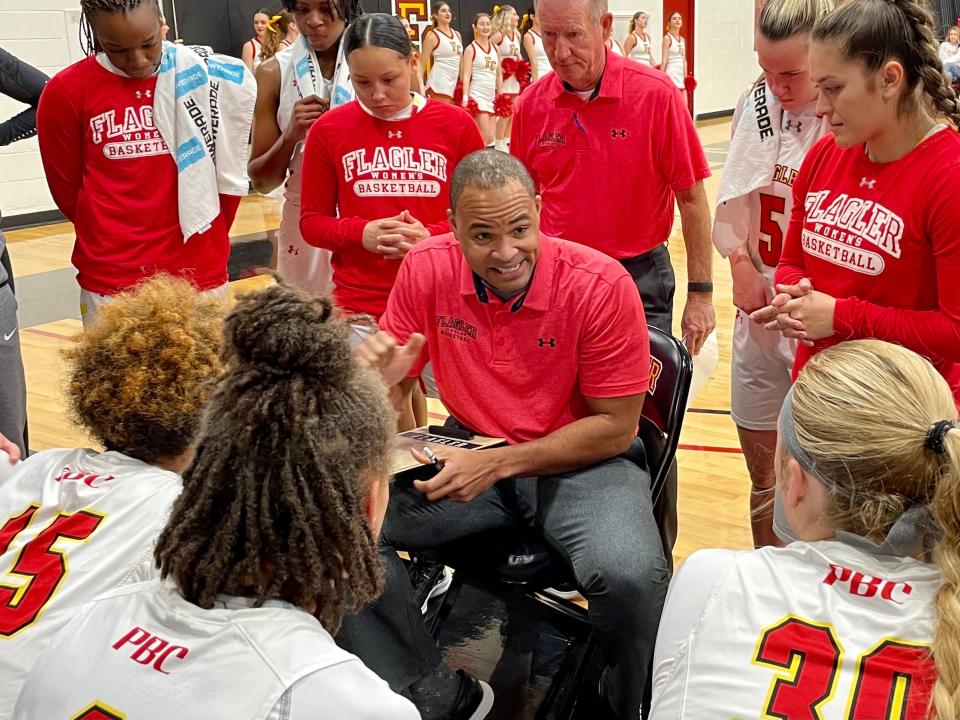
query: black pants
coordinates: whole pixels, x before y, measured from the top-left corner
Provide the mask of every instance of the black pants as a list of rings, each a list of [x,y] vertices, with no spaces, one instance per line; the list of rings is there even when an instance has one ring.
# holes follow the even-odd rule
[[[635,282],[641,295],[647,324],[672,335],[673,305],[676,283],[667,245],[664,244],[640,256],[619,260]],[[678,529],[677,507],[678,493],[677,465],[674,461],[666,481],[662,495],[654,507],[654,515],[660,528],[664,551],[668,563],[672,568],[672,550],[676,541]]]
[[[17,302],[13,292],[13,277],[9,256],[4,243],[0,243],[4,247],[0,256],[0,261],[8,276],[7,282],[0,284],[0,433],[19,446],[25,458],[27,450],[26,389],[20,346],[17,313]]]

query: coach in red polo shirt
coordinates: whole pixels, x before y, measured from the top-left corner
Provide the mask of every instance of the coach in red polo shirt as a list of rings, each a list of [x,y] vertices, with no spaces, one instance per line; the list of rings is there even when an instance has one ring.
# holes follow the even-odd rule
[[[423,241],[405,257],[381,322],[382,331],[357,350],[361,361],[380,368],[387,383],[409,393],[424,362],[432,361],[442,402],[455,418],[478,433],[507,438],[509,446],[482,452],[452,449],[437,452],[445,468],[429,481],[394,489],[382,533],[388,588],[375,605],[347,621],[338,641],[365,661],[398,691],[407,689],[424,718],[481,718],[459,707],[475,680],[447,669],[422,620],[395,549],[427,549],[485,531],[522,524],[536,527],[570,562],[608,663],[605,696],[620,718],[637,719],[668,579],[668,569],[651,506],[650,479],[635,432],[649,380],[649,342],[642,305],[632,279],[619,263],[590,248],[547,236],[539,231],[540,202],[529,175],[517,159],[490,149],[469,154],[458,166],[452,178],[450,224],[455,232]]]
[[[620,261],[636,280],[650,324],[671,334],[675,280],[666,244],[673,226],[675,197],[680,209],[690,285],[680,328],[692,353],[697,353],[716,322],[712,302],[712,250],[709,211],[702,180],[709,176],[708,164],[682,96],[665,74],[613,53],[604,46],[613,22],[606,0],[539,0],[537,11],[547,56],[555,72],[529,87],[518,99],[511,137],[511,151],[529,168],[543,201],[542,228],[545,233],[593,247]]]

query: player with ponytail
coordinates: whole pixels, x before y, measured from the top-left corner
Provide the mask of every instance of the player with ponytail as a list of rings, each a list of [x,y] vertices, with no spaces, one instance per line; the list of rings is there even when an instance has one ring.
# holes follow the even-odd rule
[[[946,381],[928,361],[902,346],[875,340],[857,340],[831,347],[809,360],[787,397],[779,417],[775,527],[788,546],[751,551],[705,550],[692,554],[674,579],[661,621],[655,659],[652,718],[747,717],[956,718],[960,685],[960,615],[957,604],[960,581],[960,434],[953,395]],[[932,546],[935,565],[920,560]]]
[[[929,358],[960,394],[960,285],[955,281],[960,270],[960,207],[953,199],[955,179],[960,171],[960,106],[942,71],[931,12],[918,0],[847,0],[815,24],[811,40],[811,74],[819,89],[818,113],[825,117],[833,133],[813,146],[793,184],[795,204],[775,279],[778,293],[769,305],[751,314],[754,320],[799,341],[794,374],[819,350],[847,339],[874,338],[899,343]]]

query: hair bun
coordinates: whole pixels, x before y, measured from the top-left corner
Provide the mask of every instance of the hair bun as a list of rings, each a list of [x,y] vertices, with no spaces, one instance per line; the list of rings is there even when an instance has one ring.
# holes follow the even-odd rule
[[[261,372],[297,373],[310,375],[314,380],[329,384],[340,384],[348,379],[354,368],[348,337],[349,331],[344,323],[333,318],[333,308],[329,299],[311,297],[300,291],[283,284],[277,284],[260,291],[242,296],[225,321],[225,353],[228,363],[254,363]]]

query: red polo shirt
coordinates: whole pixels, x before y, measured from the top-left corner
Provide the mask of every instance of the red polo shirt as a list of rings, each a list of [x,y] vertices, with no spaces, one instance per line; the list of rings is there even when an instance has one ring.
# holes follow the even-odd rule
[[[581,100],[577,94],[565,91],[557,72],[527,88],[517,101],[511,138],[511,152],[529,168],[544,202],[540,225],[543,232],[593,247],[618,260],[646,253],[668,240],[673,225],[675,193],[690,188],[711,174],[696,131],[680,92],[665,74],[608,51],[598,94],[591,100]]]
[[[476,432],[518,443],[539,439],[589,414],[584,397],[624,397],[646,392],[649,384],[649,339],[642,303],[633,281],[620,264],[591,249],[541,234],[540,253],[527,295],[504,302],[478,284],[452,232],[421,242],[404,258],[380,326],[403,343],[415,331],[427,336],[427,349],[410,376],[418,376],[428,358],[432,362],[442,402],[453,416]]]

